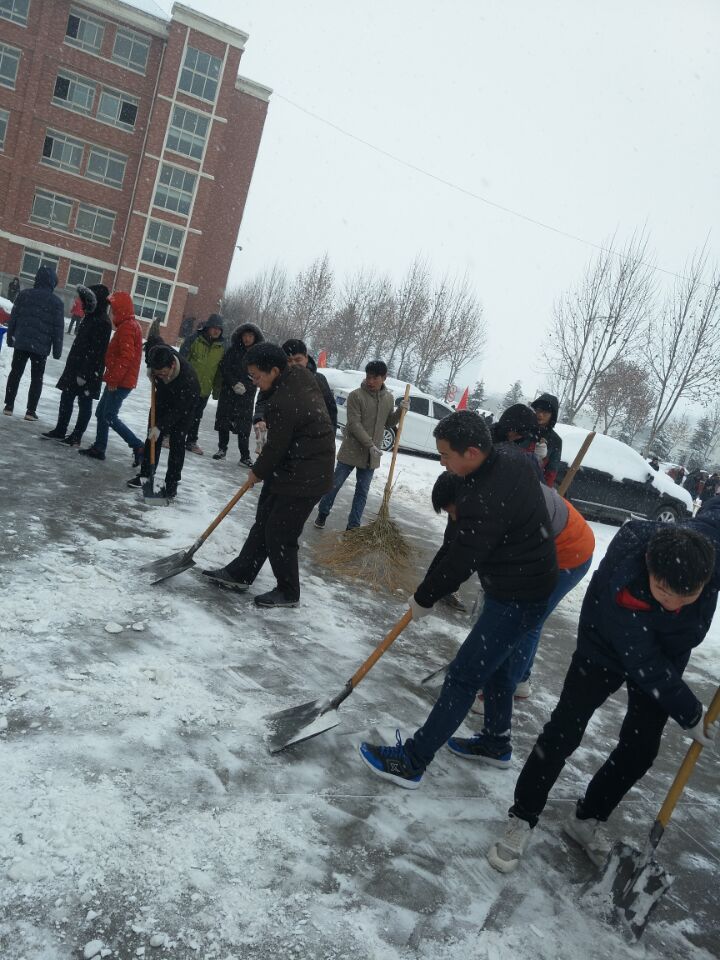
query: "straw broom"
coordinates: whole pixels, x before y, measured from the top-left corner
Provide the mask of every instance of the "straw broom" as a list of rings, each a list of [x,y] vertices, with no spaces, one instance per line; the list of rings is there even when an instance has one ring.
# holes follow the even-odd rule
[[[390,517],[389,506],[398,451],[406,410],[402,408],[394,442],[390,468],[384,491],[382,502],[376,518],[371,523],[345,532],[333,542],[322,544],[318,547],[317,554],[319,560],[339,574],[363,580],[375,589],[385,588],[392,591],[402,588],[412,590],[414,583],[410,561],[410,549],[398,526]],[[410,387],[408,383],[404,397],[405,401],[409,399]]]

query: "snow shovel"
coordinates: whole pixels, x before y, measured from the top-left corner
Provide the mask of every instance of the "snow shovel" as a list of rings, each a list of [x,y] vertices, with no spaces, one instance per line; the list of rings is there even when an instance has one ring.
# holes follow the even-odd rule
[[[668,824],[673,811],[692,773],[702,748],[701,743],[693,742],[690,746],[654,823],[643,851],[638,850],[623,842],[616,843],[610,853],[600,885],[601,892],[607,892],[611,895],[615,913],[637,940],[641,937],[653,909],[671,884],[672,879],[655,859],[654,854]],[[719,687],[705,716],[705,729],[720,716],[720,688]]]
[[[338,707],[351,693],[412,620],[412,614],[409,609],[347,682],[339,694],[331,699],[318,699],[266,716],[269,728],[268,745],[271,754],[277,753],[292,745],[314,737],[339,725]]]
[[[168,557],[143,565],[140,570],[151,572],[153,577],[151,583],[156,584],[173,577],[191,568],[195,565],[193,557],[206,540],[242,497],[253,485],[247,481],[238,491],[205,531],[187,550],[178,551]]]

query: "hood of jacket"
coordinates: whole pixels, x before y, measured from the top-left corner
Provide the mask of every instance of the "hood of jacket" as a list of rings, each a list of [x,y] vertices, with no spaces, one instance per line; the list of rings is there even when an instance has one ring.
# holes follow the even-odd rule
[[[113,323],[116,328],[122,323],[134,318],[134,306],[132,298],[129,293],[122,291],[117,291],[108,297],[108,302],[112,308],[113,312]]]
[[[242,335],[245,333],[252,333],[255,337],[255,344],[264,342],[264,338],[262,332],[255,324],[249,323],[242,323],[233,333],[231,339],[231,344],[236,347],[242,347]]]
[[[208,318],[206,322],[201,327],[199,333],[213,327],[220,329],[222,332],[224,329],[224,318],[219,314],[213,313]]]
[[[557,423],[559,412],[559,404],[557,396],[547,393],[543,393],[529,405],[536,410],[539,408],[548,409],[551,413],[551,418],[548,425],[551,430]]]
[[[108,288],[102,284],[98,284],[94,285],[90,285],[89,289],[95,294],[96,300],[96,306],[93,315],[98,316],[103,316],[107,317],[108,302],[110,294]]]
[[[55,270],[51,267],[43,264],[38,270],[36,274],[34,284],[35,288],[43,288],[53,291],[57,285],[57,276]]]
[[[509,432],[519,433],[522,438],[533,438],[537,437],[538,425],[534,410],[526,404],[514,404],[507,408],[502,414],[496,424],[494,424],[491,430],[493,441],[499,443],[507,440]]]

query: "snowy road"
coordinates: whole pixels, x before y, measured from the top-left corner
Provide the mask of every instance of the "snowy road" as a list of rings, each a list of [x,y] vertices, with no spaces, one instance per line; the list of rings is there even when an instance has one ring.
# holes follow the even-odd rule
[[[705,756],[659,852],[677,878],[639,948],[628,946],[611,926],[588,912],[577,899],[594,870],[559,832],[559,825],[617,728],[622,705],[619,699],[601,712],[559,783],[522,872],[505,879],[489,867],[483,854],[505,819],[516,773],[555,699],[569,658],[579,597],[571,597],[550,622],[537,664],[534,698],[516,711],[515,766],[509,771],[479,769],[447,753],[439,755],[419,791],[408,793],[370,777],[355,753],[360,738],[409,733],[425,717],[432,698],[418,680],[448,657],[467,628],[467,617],[445,612],[411,627],[342,708],[339,728],[271,758],[264,743],[264,714],[336,691],[405,609],[402,603],[330,577],[312,558],[312,541],[329,534],[307,528],[302,551],[303,601],[298,611],[258,611],[250,599],[215,590],[194,570],[153,589],[138,567],[190,544],[238,486],[243,474],[234,463],[189,456],[178,501],[171,509],[148,509],[125,486],[128,456],[114,437],[105,463],[92,463],[38,436],[54,423],[58,393],[52,387],[60,365],[50,361],[38,425],[1,417],[0,462],[4,535],[0,549],[3,631],[0,647],[0,952],[2,960],[70,960],[102,945],[111,957],[246,958],[426,960],[677,957],[698,960],[717,955],[719,842],[716,757]],[[430,510],[428,494],[438,463],[403,456],[394,511],[418,552],[418,571],[439,542],[444,525]],[[627,800],[613,829],[642,843],[686,744],[671,724],[657,765]],[[198,555],[199,567],[222,563],[235,553],[251,520],[256,494],[249,494]],[[708,699],[719,646],[716,630],[688,676]],[[145,382],[123,409],[131,426],[140,431],[148,407]],[[341,528],[350,497],[343,491],[328,528]],[[212,453],[211,411],[200,442]],[[272,579],[263,572],[257,589],[268,589]],[[370,506],[377,506],[380,483],[376,479]],[[605,542],[612,530],[596,528]]]

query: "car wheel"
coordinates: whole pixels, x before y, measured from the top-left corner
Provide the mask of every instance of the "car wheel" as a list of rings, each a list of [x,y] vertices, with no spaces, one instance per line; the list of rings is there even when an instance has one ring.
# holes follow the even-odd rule
[[[391,428],[387,427],[384,430],[383,436],[382,449],[386,452],[392,450],[395,440],[395,430]]]
[[[672,504],[666,502],[660,504],[655,510],[653,517],[654,520],[667,523],[674,523],[678,521],[679,517],[678,509]]]

